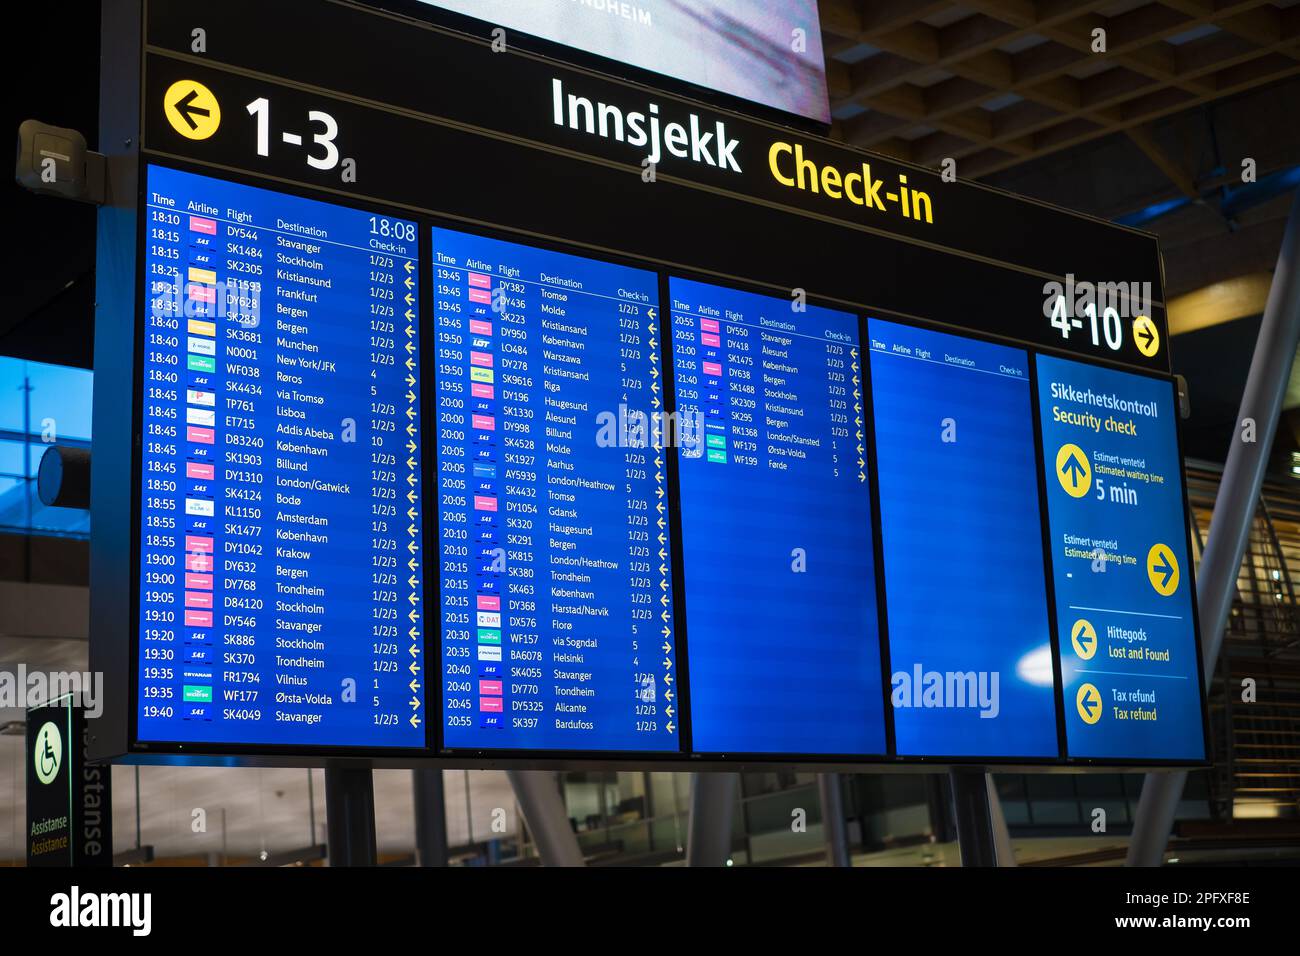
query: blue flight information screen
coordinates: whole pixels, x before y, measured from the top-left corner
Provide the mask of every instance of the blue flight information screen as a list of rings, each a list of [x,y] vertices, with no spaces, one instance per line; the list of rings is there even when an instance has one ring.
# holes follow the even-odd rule
[[[1054,679],[1038,495],[1029,358],[1024,350],[871,318],[868,327],[890,664],[890,688],[897,752],[903,755],[932,755],[1055,758],[1058,752]]]
[[[1042,356],[1037,359],[1038,387],[1068,754],[1076,758],[1199,760],[1205,758],[1199,673],[1174,390],[1168,381]]]
[[[886,742],[857,316],[814,306],[795,312],[791,301],[675,278],[670,278],[673,380],[679,440],[680,514],[693,748],[701,752],[843,754],[884,753]]]
[[[412,222],[152,165],[146,174],[146,316],[143,336],[137,737],[143,741],[394,748],[424,748],[422,510],[418,229]]]
[[[432,231],[438,439],[443,735],[445,748],[587,751],[676,751],[680,745],[663,431],[657,274],[436,227]]]
[[[1174,390],[1170,382],[897,320],[863,315],[150,164],[144,182],[135,738],[143,747],[219,753],[243,746],[330,752],[389,750],[480,757],[538,756],[998,760],[1032,763],[1205,760],[1203,700]]]

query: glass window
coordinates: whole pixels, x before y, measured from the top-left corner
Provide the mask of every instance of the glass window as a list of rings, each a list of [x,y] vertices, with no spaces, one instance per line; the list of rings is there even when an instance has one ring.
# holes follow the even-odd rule
[[[26,414],[32,433],[39,439],[42,434],[53,435],[56,439],[67,438],[86,440],[91,436],[92,373],[86,370],[0,357],[0,430],[22,433]],[[31,406],[25,410],[24,385],[31,390],[25,394]]]
[[[0,476],[9,477],[21,476],[24,474],[23,467],[23,453],[24,443],[16,440],[0,439]]]
[[[86,510],[46,508],[36,499],[34,481],[41,459],[52,443],[88,444],[91,434],[93,376],[90,371],[0,356],[0,527],[9,530],[29,530],[36,533],[81,536],[89,532],[89,514]]]

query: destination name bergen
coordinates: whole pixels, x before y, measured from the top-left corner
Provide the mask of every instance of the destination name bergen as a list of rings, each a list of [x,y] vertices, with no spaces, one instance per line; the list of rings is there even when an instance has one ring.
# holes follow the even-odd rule
[[[622,107],[567,91],[559,78],[552,78],[552,117],[553,125],[639,148],[650,148],[641,165],[657,166],[667,155],[736,173],[744,172],[735,155],[741,140],[728,136],[725,122],[719,119],[712,127],[696,113],[689,113],[683,122],[666,122],[657,103],[650,102],[644,111],[628,111]],[[806,156],[803,144],[777,140],[767,150],[769,174],[780,185],[882,213],[896,212],[904,218],[933,224],[933,204],[929,194],[909,186],[907,176],[900,173],[893,185],[873,175],[871,164],[863,161],[858,169],[842,171],[834,165],[817,163]]]

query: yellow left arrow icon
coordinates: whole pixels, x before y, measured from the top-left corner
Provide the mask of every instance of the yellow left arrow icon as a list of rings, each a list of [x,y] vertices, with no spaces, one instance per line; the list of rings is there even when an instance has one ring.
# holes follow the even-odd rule
[[[1072,645],[1078,657],[1083,660],[1089,660],[1095,655],[1097,648],[1097,639],[1094,626],[1088,620],[1080,618],[1074,624],[1071,636]]]
[[[211,137],[219,127],[221,115],[219,105],[211,90],[197,81],[183,80],[174,83],[167,89],[163,99],[164,111],[169,123],[176,132],[189,139],[202,140]]]
[[[1103,708],[1101,695],[1096,686],[1090,683],[1083,683],[1079,688],[1076,695],[1076,705],[1079,716],[1086,724],[1092,725],[1097,723],[1102,716]]]

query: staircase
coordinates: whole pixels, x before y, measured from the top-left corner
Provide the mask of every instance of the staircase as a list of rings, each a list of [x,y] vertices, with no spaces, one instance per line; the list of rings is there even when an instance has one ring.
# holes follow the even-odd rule
[[[1300,820],[1300,621],[1293,582],[1300,573],[1300,484],[1265,483],[1253,520],[1222,649],[1208,696],[1214,767],[1209,780],[1211,811],[1218,822],[1258,818]],[[1209,528],[1221,472],[1216,466],[1188,461],[1187,477],[1195,556],[1198,562]],[[1247,701],[1246,681],[1253,681],[1253,702]]]

